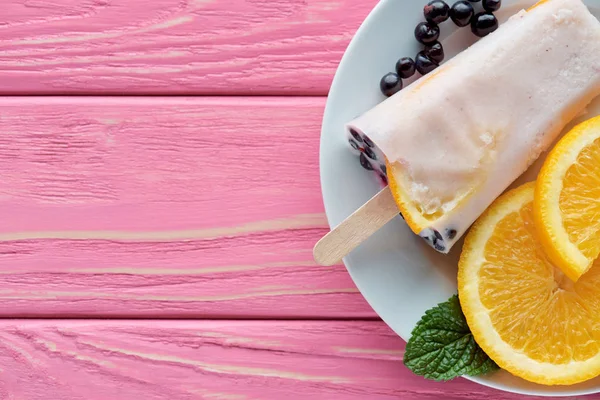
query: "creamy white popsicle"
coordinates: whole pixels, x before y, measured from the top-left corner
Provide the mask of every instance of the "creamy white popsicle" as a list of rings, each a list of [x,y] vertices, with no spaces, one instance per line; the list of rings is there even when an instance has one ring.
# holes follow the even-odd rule
[[[424,238],[438,251],[446,253],[491,203],[545,151],[563,129],[600,91],[600,23],[580,0],[545,0],[528,10],[523,10],[513,16],[496,31],[476,43],[437,69],[347,124],[349,133],[370,139],[374,143],[373,150],[388,161],[387,173],[394,196],[411,229]]]

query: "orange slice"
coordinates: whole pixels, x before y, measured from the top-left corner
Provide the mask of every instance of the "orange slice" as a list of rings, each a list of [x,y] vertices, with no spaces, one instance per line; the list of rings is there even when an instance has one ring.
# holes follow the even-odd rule
[[[478,344],[500,367],[515,375],[535,383],[550,385],[562,385],[578,383],[600,375],[600,264],[594,267],[575,284],[547,259],[534,227],[533,214],[534,184],[529,183],[507,193],[496,200],[473,226],[466,238],[459,264],[458,285],[460,302],[470,328]]]
[[[587,271],[600,253],[600,116],[578,125],[563,137],[550,153],[544,164],[537,181],[534,205],[534,215],[539,231],[541,241],[548,256],[568,276],[575,282]]]

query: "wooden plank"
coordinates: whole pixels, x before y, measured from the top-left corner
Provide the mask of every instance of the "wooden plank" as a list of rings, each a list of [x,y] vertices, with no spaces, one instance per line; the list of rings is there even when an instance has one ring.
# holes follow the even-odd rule
[[[283,321],[134,321],[16,321],[2,320],[0,324],[0,397],[4,400],[32,400],[51,399],[70,400],[195,399],[240,400],[260,399],[397,400],[470,400],[490,398],[497,400],[515,400],[522,397],[491,390],[461,379],[447,383],[428,382],[414,375],[402,365],[403,342],[381,322]]]
[[[354,33],[377,0],[218,0],[61,0],[45,1],[11,0],[2,4],[0,23],[0,94],[107,93],[128,94],[326,94],[339,60]]]
[[[312,247],[327,230],[319,185],[318,146],[324,98],[177,98],[10,97],[0,99],[0,178],[0,316],[228,317],[365,318],[375,317],[342,266],[321,268],[312,261]]]

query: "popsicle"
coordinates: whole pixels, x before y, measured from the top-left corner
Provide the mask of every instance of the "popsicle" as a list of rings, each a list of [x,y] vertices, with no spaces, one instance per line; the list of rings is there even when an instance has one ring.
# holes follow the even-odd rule
[[[533,7],[516,13],[496,31],[476,43],[428,75],[418,80],[347,124],[348,141],[367,169],[373,169],[385,184],[387,178],[393,199],[412,231],[423,238],[438,252],[447,253],[485,209],[549,147],[566,125],[586,107],[600,92],[600,23],[580,0],[542,0]]]

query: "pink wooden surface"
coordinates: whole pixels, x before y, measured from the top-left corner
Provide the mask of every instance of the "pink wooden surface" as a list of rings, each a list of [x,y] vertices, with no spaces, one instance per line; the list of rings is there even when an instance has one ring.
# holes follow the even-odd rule
[[[382,322],[280,321],[261,322],[239,321],[82,321],[49,321],[0,321],[0,397],[4,400],[111,400],[115,399],[174,400],[206,399],[229,400],[255,399],[400,400],[468,400],[489,398],[490,391],[461,379],[448,383],[433,383],[414,376],[402,366],[403,343]],[[520,396],[494,392],[494,400],[517,400]]]
[[[326,94],[338,62],[354,32],[377,1],[372,0],[169,0],[4,0],[0,9],[0,93],[98,93],[130,94],[134,93],[239,94]]]
[[[312,245],[327,231],[318,178],[318,140],[325,97],[109,97],[114,94],[197,95],[324,95],[347,43],[377,0],[5,0],[0,7],[0,94],[19,94],[25,97],[0,97],[0,396],[0,400],[321,400],[471,400],[520,398],[460,380],[449,383],[431,383],[413,375],[402,364],[403,342],[380,321],[365,302],[342,266],[327,268],[315,266],[311,254]],[[37,94],[94,94],[98,97],[30,97]],[[24,317],[55,319],[10,319]]]
[[[312,245],[327,231],[318,178],[318,143],[324,98],[77,98],[13,97],[0,99],[0,173],[3,180],[0,205],[0,316],[147,316],[176,317],[363,318],[376,316],[358,292],[343,267],[318,267],[312,260]]]

